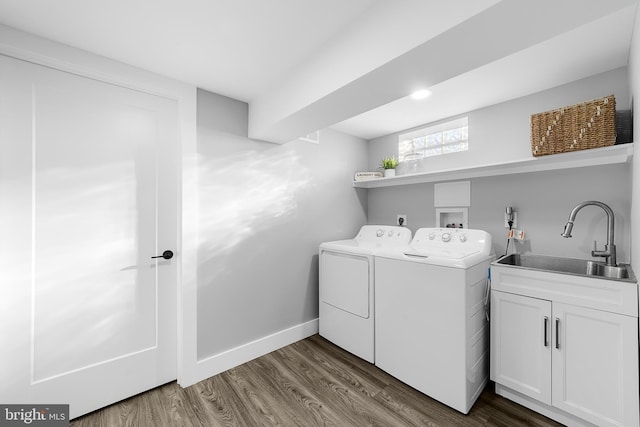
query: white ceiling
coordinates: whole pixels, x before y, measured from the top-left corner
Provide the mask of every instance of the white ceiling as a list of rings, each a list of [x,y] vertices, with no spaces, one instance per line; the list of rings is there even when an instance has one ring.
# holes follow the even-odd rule
[[[0,0],[0,23],[189,83],[217,93],[247,102],[254,98],[281,76],[290,70],[361,14],[374,0],[321,0],[317,1],[297,0],[30,0]]]
[[[0,23],[164,75],[250,104],[250,136],[282,143],[318,129],[329,127],[368,139],[416,126],[524,95],[626,65],[637,0],[453,0],[180,0],[0,0]],[[426,100],[415,101],[406,97],[411,91],[428,86],[434,94]]]
[[[332,126],[336,130],[370,139],[481,108],[533,93],[627,65],[634,15],[626,9],[621,10],[561,35],[430,87],[431,96],[423,100],[415,100],[410,97],[404,97]]]

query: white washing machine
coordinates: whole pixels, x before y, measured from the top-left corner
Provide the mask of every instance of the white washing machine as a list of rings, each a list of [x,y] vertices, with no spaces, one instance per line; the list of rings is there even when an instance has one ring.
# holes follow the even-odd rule
[[[438,228],[420,228],[409,246],[377,251],[375,266],[376,287],[375,364],[386,372],[427,395],[463,413],[467,414],[488,381],[488,345],[489,331],[484,305],[489,265],[494,258],[491,235],[482,230]]]
[[[319,250],[319,333],[328,340],[363,359],[374,363],[374,255],[377,250],[387,247],[406,246],[411,240],[411,231],[405,227],[374,225],[364,225],[353,239],[321,243]]]

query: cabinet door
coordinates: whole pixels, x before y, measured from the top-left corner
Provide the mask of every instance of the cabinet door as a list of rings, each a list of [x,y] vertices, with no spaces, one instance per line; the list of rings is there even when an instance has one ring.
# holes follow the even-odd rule
[[[551,317],[551,302],[534,298],[521,296],[492,290],[491,305],[491,380],[544,403],[551,404],[551,337],[550,333]]]
[[[577,416],[600,426],[639,425],[638,348],[638,318],[559,303],[553,303],[553,326],[554,343],[552,360],[553,370],[553,405]]]

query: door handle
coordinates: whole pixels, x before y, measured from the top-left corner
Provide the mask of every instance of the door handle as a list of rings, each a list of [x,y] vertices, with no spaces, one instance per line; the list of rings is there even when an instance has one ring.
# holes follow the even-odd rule
[[[548,347],[549,343],[548,338],[548,324],[549,318],[546,316],[544,316],[544,346],[547,347]]]
[[[151,257],[152,259],[161,258],[168,260],[172,258],[173,258],[174,254],[171,250],[166,250],[161,254],[163,255],[153,256]]]
[[[555,348],[558,349],[560,348],[559,341],[559,328],[560,320],[561,319],[557,318],[555,320],[555,331],[556,339]]]

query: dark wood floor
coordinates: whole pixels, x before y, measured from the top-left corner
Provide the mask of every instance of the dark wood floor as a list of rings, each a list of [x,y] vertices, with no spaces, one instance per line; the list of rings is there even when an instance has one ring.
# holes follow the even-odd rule
[[[468,415],[464,415],[439,403],[404,384],[370,364],[333,345],[318,335],[315,335],[184,389],[173,382],[71,421],[72,427],[91,426],[288,426],[506,426],[559,426],[555,422],[494,394],[491,385],[487,387]]]

